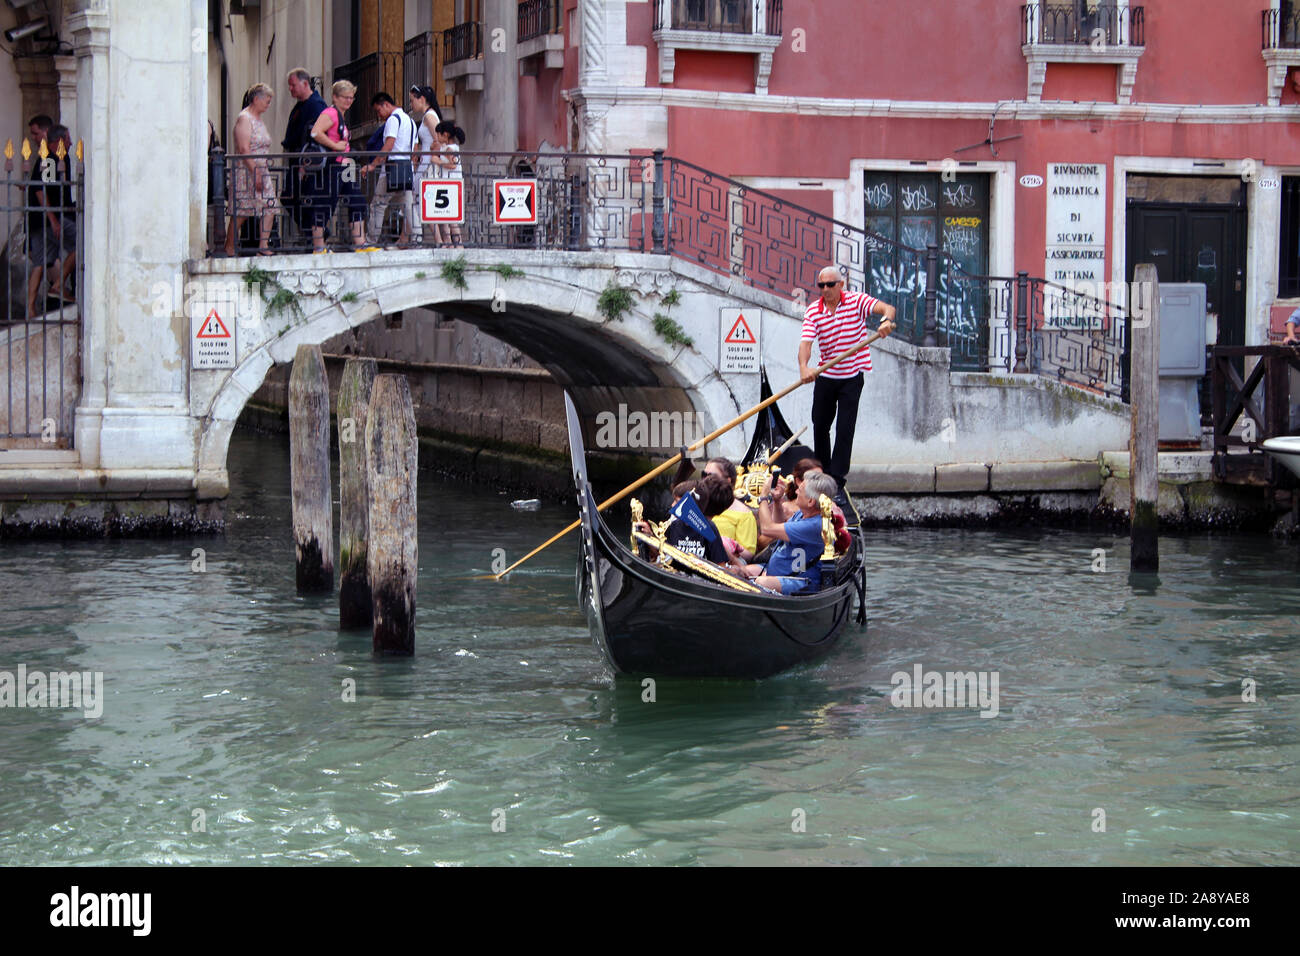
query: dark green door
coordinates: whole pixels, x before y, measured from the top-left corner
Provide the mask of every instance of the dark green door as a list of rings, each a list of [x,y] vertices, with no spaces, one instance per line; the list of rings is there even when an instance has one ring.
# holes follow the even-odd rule
[[[1217,316],[1218,339],[1208,345],[1245,345],[1246,212],[1243,206],[1132,201],[1128,201],[1127,278],[1131,283],[1137,264],[1154,263],[1160,282],[1198,282],[1206,285],[1207,313]],[[1207,379],[1202,387],[1202,414],[1209,415]]]

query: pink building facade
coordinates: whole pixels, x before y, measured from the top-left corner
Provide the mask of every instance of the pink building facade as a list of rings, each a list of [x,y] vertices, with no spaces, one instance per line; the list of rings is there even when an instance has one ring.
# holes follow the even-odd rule
[[[1163,281],[1203,282],[1220,344],[1264,344],[1300,300],[1300,103],[1290,79],[1300,60],[1300,12],[1287,0],[1064,0],[1060,2],[863,0],[563,0],[564,56],[549,69],[519,70],[519,148],[559,145],[575,151],[614,153],[658,150],[843,222],[918,248],[932,241],[968,272],[1004,276],[1022,271],[1089,291],[1105,289],[1118,301],[1137,261],[1155,261]]]

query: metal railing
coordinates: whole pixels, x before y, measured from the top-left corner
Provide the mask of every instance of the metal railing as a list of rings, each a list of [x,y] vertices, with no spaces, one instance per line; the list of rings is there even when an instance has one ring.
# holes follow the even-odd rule
[[[7,448],[64,449],[73,448],[73,414],[79,393],[81,372],[81,291],[83,287],[84,238],[79,226],[84,220],[84,162],[77,154],[43,155],[24,141],[21,150],[29,156],[16,162],[12,141],[5,146],[2,214],[5,238],[0,271],[4,284],[4,306],[0,316],[0,446]]]
[[[439,238],[440,230],[425,222],[411,243],[432,249],[439,246],[536,249],[652,251],[648,224],[653,187],[642,179],[642,157],[574,154],[523,154],[461,151],[460,160],[464,221],[456,226],[457,238]],[[379,170],[363,176],[358,169],[384,154],[351,150],[344,157],[359,167],[350,175],[360,198],[349,200],[350,189],[337,182],[339,153],[328,157],[320,169],[308,169],[301,154],[261,154],[253,158],[266,164],[272,184],[258,195],[289,196],[289,202],[265,202],[247,194],[249,187],[244,177],[231,177],[228,170],[249,157],[214,153],[214,179],[219,185],[209,212],[211,231],[210,255],[222,255],[232,210],[242,218],[236,254],[256,254],[265,221],[268,249],[277,254],[312,252],[311,224],[323,225],[326,248],[337,251],[378,243],[393,244],[406,211],[398,198],[387,200],[383,225],[358,244],[353,242],[350,221],[360,215],[369,223],[375,204],[375,185]],[[494,223],[495,179],[532,178],[537,182],[537,225],[501,225]],[[416,179],[432,173],[417,169]],[[242,181],[245,195],[236,193]]]
[[[1273,485],[1284,479],[1290,486],[1289,472],[1268,456],[1252,456],[1253,461],[1242,461],[1240,456],[1230,456],[1231,448],[1245,448],[1258,453],[1264,440],[1293,433],[1290,409],[1292,399],[1290,387],[1292,372],[1300,372],[1300,351],[1288,345],[1264,345],[1259,346],[1213,346],[1211,361],[1211,395],[1213,430],[1213,461],[1215,476],[1221,480],[1253,471]],[[1253,420],[1253,425],[1245,435],[1233,434],[1237,422],[1245,414]],[[1249,359],[1256,359],[1250,372],[1243,377],[1237,370]]]
[[[459,24],[443,31],[443,65],[464,60],[476,58],[482,55],[481,23],[474,21]]]
[[[518,5],[517,41],[522,42],[545,34],[562,32],[562,0],[526,0]]]
[[[443,47],[438,34],[433,31],[427,31],[405,41],[403,54],[405,81],[404,89],[408,90],[413,85],[429,85],[435,92],[435,98],[440,111],[454,107],[454,97],[448,95],[442,74],[443,61]]]
[[[781,36],[782,0],[708,0],[654,0],[654,30],[673,29],[720,33],[764,33],[770,36]]]
[[[404,84],[404,57],[401,52],[373,52],[334,69],[333,81],[348,80],[357,87],[356,97],[343,118],[347,126],[356,127],[371,119],[371,99],[377,92],[386,91],[401,105],[405,104],[404,92],[408,84]],[[323,92],[323,98],[329,103],[329,90]]]
[[[1034,372],[1101,394],[1123,397],[1126,341],[1123,308],[1023,273],[1014,277],[971,275],[935,244],[921,251],[656,151],[651,155],[509,154],[461,151],[463,220],[453,236],[426,223],[413,240],[423,246],[666,253],[786,299],[797,316],[816,293],[816,274],[829,263],[841,267],[849,289],[865,290],[896,307],[899,338],[920,346],[949,348],[953,369]],[[357,178],[361,193],[349,214],[323,180],[302,188],[303,201],[261,213],[223,188],[215,198],[211,219],[221,227],[212,247],[219,252],[230,207],[271,222],[268,244],[272,252],[305,252],[311,250],[310,217],[328,224],[328,248],[347,249],[354,245],[348,219],[368,214],[375,176]],[[536,225],[496,224],[494,179],[525,178],[536,180]],[[278,194],[286,176],[295,183],[301,157],[289,154],[264,155]],[[391,243],[400,232],[394,223],[364,242]],[[225,183],[222,170],[246,157],[218,157],[216,178]],[[361,164],[380,154],[352,152],[347,157]],[[249,236],[240,251],[251,254],[260,236]],[[395,200],[386,215],[407,214]]]
[[[1145,46],[1145,20],[1143,6],[1120,6],[1113,4],[1101,4],[1091,9],[1077,3],[1062,4],[1058,3],[1032,2],[1021,6],[1022,44],[1137,46]]]
[[[1300,10],[1292,9],[1268,9],[1261,12],[1262,37],[1262,50],[1300,48]]]

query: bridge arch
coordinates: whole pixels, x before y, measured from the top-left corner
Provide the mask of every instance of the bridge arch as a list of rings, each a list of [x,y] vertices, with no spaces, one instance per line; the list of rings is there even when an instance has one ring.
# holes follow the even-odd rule
[[[236,419],[274,365],[291,362],[299,344],[316,344],[381,317],[425,307],[472,324],[535,359],[570,391],[588,423],[601,411],[692,413],[701,429],[710,431],[752,403],[718,372],[712,349],[720,305],[736,305],[735,298],[722,296],[707,275],[693,276],[666,256],[511,252],[508,264],[524,274],[508,279],[498,272],[502,255],[491,250],[466,250],[461,282],[443,272],[444,257],[431,262],[428,251],[336,255],[322,268],[321,257],[291,256],[277,258],[269,282],[296,295],[297,313],[288,306],[269,315],[262,298],[240,291],[249,267],[247,260],[209,260],[191,264],[191,309],[214,297],[237,303],[238,365],[232,370],[191,372],[191,409],[198,420],[197,476],[200,498],[224,496],[228,488],[226,457]],[[632,307],[619,318],[610,320],[599,308],[600,294],[611,283],[632,291]],[[670,312],[695,345],[671,344],[653,329],[655,313]],[[743,449],[743,433],[735,430],[710,449],[737,456]],[[680,292],[679,304],[669,309],[661,300],[672,290]]]

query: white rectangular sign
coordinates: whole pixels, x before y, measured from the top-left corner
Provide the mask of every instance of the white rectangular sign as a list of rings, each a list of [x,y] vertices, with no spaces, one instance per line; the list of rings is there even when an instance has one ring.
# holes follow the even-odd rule
[[[762,322],[762,310],[757,308],[747,309],[723,308],[720,312],[720,343],[719,370],[724,373],[739,373],[758,372],[760,359],[760,341]]]
[[[1048,163],[1046,182],[1046,259],[1044,276],[1050,281],[1069,286],[1081,281],[1094,290],[1105,278],[1105,241],[1107,168],[1105,164]]]
[[[234,368],[236,364],[236,345],[235,332],[237,328],[232,309],[223,302],[205,307],[203,303],[196,303],[191,312],[191,368],[196,369],[213,369]]]
[[[420,207],[422,222],[455,223],[464,223],[463,200],[463,180],[425,180],[421,182]]]

